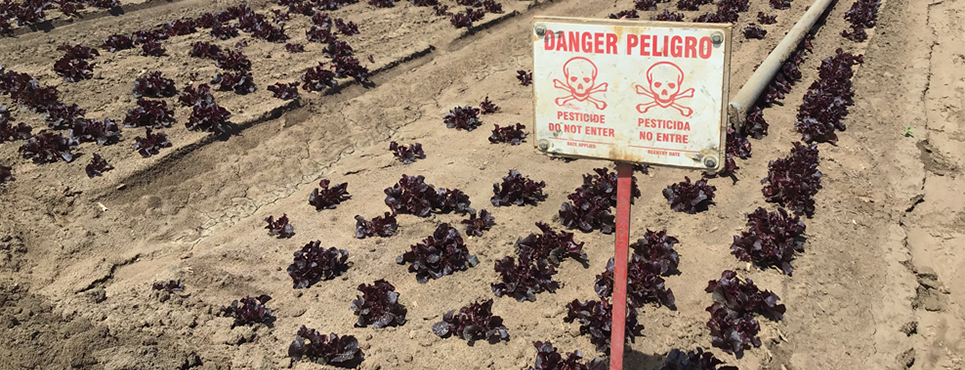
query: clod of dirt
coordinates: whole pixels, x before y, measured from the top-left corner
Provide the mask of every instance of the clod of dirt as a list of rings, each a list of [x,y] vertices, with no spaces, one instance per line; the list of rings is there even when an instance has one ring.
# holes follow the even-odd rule
[[[912,348],[898,355],[897,360],[899,365],[905,368],[910,368],[914,365],[915,359],[915,352],[914,348]]]
[[[212,340],[216,343],[220,344],[237,345],[250,342],[254,340],[256,336],[255,330],[251,327],[245,326],[239,326],[229,330],[227,327],[220,329],[212,336]]]
[[[938,312],[943,311],[945,306],[944,297],[937,291],[922,285],[917,288],[917,294],[912,304],[913,308],[927,310],[925,311]]]
[[[910,336],[917,333],[917,329],[918,323],[917,321],[912,321],[903,325],[900,330],[903,333],[907,336]]]
[[[96,287],[85,292],[85,297],[93,303],[101,303],[107,299],[105,289],[102,287]]]

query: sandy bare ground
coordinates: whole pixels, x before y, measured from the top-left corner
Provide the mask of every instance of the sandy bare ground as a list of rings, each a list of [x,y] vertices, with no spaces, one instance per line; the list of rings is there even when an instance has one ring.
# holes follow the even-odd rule
[[[243,96],[218,91],[215,96],[245,129],[224,142],[183,129],[189,110],[176,108],[177,125],[165,131],[176,146],[145,160],[129,148],[142,129],[125,129],[122,143],[109,147],[81,146],[79,162],[36,165],[17,156],[18,143],[0,143],[0,164],[14,167],[14,181],[0,185],[0,369],[167,369],[208,368],[270,369],[291,367],[286,351],[300,325],[359,338],[366,355],[361,369],[519,369],[534,363],[533,340],[552,341],[559,349],[601,357],[574,323],[564,323],[566,302],[596,298],[592,284],[612,254],[612,235],[575,233],[589,255],[588,267],[566,260],[556,278],[564,285],[555,294],[541,293],[535,303],[497,298],[493,311],[504,319],[512,339],[495,345],[437,338],[429,329],[445,312],[492,296],[493,261],[513,253],[515,239],[536,231],[537,220],[559,228],[558,207],[593,168],[613,166],[605,161],[556,161],[535,153],[530,141],[521,146],[491,145],[488,128],[532,121],[532,91],[515,81],[516,70],[532,68],[529,32],[534,14],[598,17],[633,7],[630,1],[588,3],[569,0],[549,3],[505,2],[506,15],[473,35],[452,28],[446,19],[404,2],[390,10],[357,3],[331,14],[358,23],[362,34],[345,38],[362,58],[373,54],[374,88],[348,84],[336,95],[307,94],[291,104],[271,98],[266,85],[294,80],[307,68],[324,60],[320,44],[305,43],[308,18],[294,15],[285,30],[309,52],[289,55],[280,45],[243,37],[217,43],[228,48],[244,38],[259,91]],[[789,311],[780,323],[761,319],[763,346],[747,351],[742,359],[712,351],[743,369],[962,369],[965,346],[965,252],[965,112],[964,1],[885,1],[867,43],[856,44],[840,36],[849,2],[836,3],[816,33],[813,52],[802,66],[804,77],[780,105],[764,110],[772,132],[762,140],[753,140],[753,158],[738,162],[737,183],[726,178],[710,180],[719,190],[713,207],[695,216],[671,212],[660,192],[668,185],[699,174],[661,167],[637,176],[643,195],[633,204],[631,239],[664,227],[679,239],[680,274],[666,279],[677,298],[677,310],[649,305],[639,311],[644,335],[628,346],[628,369],[653,369],[671,348],[709,347],[706,283],[730,268],[779,295]],[[792,129],[798,106],[822,59],[838,48],[866,55],[854,78],[856,100],[837,145],[820,144],[823,181],[814,218],[806,220],[808,240],[791,276],[747,266],[730,255],[731,237],[744,228],[744,214],[760,207],[775,209],[759,194],[768,161],[782,157],[801,136]],[[79,103],[91,117],[121,118],[133,105],[131,82],[146,71],[161,70],[183,88],[195,71],[206,82],[217,71],[212,62],[187,57],[191,42],[215,40],[203,32],[166,41],[169,57],[141,57],[133,50],[99,56],[95,79],[72,84],[61,82],[51,68],[61,42],[95,45],[113,32],[129,32],[236,4],[185,0],[0,39],[0,65],[30,74],[61,90],[63,101]],[[394,237],[358,240],[353,235],[356,213],[370,219],[386,210],[383,191],[403,175],[424,175],[429,184],[466,191],[476,208],[492,210],[498,225],[482,237],[467,239],[468,248],[482,263],[470,270],[421,284],[394,260],[443,222],[459,223],[460,215],[399,216],[401,232]],[[355,318],[349,306],[359,284],[384,278],[395,285],[409,311],[409,323],[394,329],[353,328]],[[779,17],[764,40],[735,39],[731,95],[810,4],[797,0],[790,10],[775,11],[756,0],[735,27],[744,28],[760,10]],[[295,291],[285,271],[295,250],[312,240],[350,251],[352,267],[338,278]],[[492,185],[511,169],[547,183],[548,198],[538,206],[491,208]],[[219,307],[245,295],[272,295],[275,325],[230,329],[231,319],[216,316]],[[457,105],[476,104],[487,96],[502,108],[474,132],[447,130],[440,117]],[[348,183],[352,198],[332,210],[316,211],[306,199],[322,178]],[[429,158],[409,165],[398,163],[387,150],[389,141],[422,143]],[[261,219],[286,213],[297,232],[291,240],[268,237]],[[88,180],[82,168],[97,151],[118,169]],[[149,289],[152,281],[184,280],[185,294],[164,299]],[[14,110],[14,119],[41,128],[40,115]],[[249,3],[258,12],[281,8],[265,0]],[[325,368],[299,362],[294,369]]]

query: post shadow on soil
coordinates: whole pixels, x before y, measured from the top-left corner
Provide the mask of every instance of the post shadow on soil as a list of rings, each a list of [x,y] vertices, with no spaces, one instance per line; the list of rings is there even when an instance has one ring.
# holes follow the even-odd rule
[[[660,354],[648,354],[631,349],[627,349],[624,354],[624,369],[631,370],[649,370],[658,369],[664,364],[665,356]]]

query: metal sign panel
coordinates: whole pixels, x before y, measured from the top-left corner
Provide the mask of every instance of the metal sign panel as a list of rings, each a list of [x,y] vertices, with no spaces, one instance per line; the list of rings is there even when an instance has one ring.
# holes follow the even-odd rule
[[[544,153],[562,156],[600,158],[629,162],[657,164],[717,171],[723,164],[731,35],[729,24],[657,22],[549,17],[536,17],[533,32],[534,62],[533,79],[535,102],[535,129],[537,149]]]

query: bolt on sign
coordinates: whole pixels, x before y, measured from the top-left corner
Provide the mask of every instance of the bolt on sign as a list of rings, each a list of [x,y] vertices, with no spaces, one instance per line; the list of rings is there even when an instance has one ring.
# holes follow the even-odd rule
[[[659,22],[551,17],[535,17],[533,40],[534,54],[535,128],[537,147],[541,152],[558,156],[600,158],[622,161],[674,166],[714,171],[721,169],[724,149],[730,52],[730,24]]]

